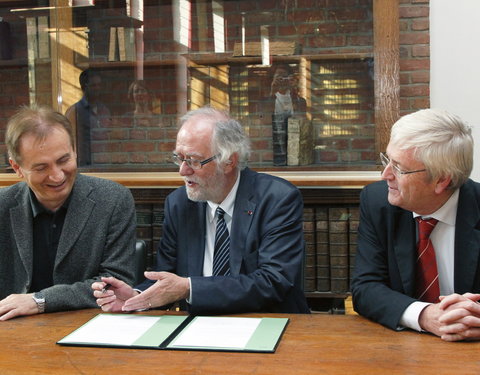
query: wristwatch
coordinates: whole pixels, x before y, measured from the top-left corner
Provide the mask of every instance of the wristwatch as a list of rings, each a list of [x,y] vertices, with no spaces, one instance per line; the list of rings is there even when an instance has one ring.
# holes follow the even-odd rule
[[[45,311],[45,299],[44,295],[40,292],[35,292],[32,297],[35,302],[36,302],[39,314],[40,313],[44,313]]]

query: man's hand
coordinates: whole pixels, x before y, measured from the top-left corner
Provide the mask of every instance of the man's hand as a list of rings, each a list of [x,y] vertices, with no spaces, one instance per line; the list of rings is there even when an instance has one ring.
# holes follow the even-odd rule
[[[454,294],[440,297],[441,302],[427,306],[420,314],[419,321],[420,326],[425,330],[439,336],[446,341],[475,340],[480,340],[480,305],[477,300],[480,300],[480,294],[465,293],[464,295]]]
[[[92,284],[93,294],[97,300],[96,301],[103,311],[110,312],[120,312],[126,300],[138,294],[133,288],[124,282],[113,277],[102,277],[100,282],[95,282]]]
[[[419,317],[419,323],[420,327],[424,330],[432,333],[438,336],[441,336],[441,330],[440,332],[441,323],[438,321],[443,312],[440,308],[438,303],[436,304],[431,304],[424,308]]]
[[[441,325],[440,331],[442,339],[446,341],[473,340],[480,340],[480,302],[480,294],[465,293],[464,295],[454,294],[445,297],[441,297],[441,301],[438,306],[445,312],[438,318]]]
[[[126,301],[122,309],[124,311],[132,311],[163,306],[189,297],[190,289],[189,282],[187,278],[180,277],[172,273],[166,272],[145,272],[146,277],[151,280],[157,280],[154,284],[142,293]]]
[[[36,302],[32,299],[33,293],[28,294],[12,294],[0,301],[0,321],[4,321],[18,316],[21,316],[37,314],[39,311]]]

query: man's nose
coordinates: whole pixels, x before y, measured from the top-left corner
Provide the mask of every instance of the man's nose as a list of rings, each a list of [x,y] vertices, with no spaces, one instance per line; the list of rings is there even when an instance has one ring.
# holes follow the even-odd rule
[[[57,182],[61,181],[64,177],[65,174],[62,168],[58,167],[59,166],[54,166],[49,174],[49,178],[53,181]]]
[[[183,176],[190,175],[194,173],[194,170],[188,165],[186,161],[182,161],[181,165],[179,167],[179,172],[181,176]]]

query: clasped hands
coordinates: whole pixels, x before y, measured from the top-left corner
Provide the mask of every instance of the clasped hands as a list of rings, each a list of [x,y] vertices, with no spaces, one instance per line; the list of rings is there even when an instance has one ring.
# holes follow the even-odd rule
[[[430,305],[425,308],[420,315],[419,321],[421,328],[432,333],[447,341],[474,340],[480,340],[480,302],[480,294],[466,293],[462,295],[454,294],[446,296],[441,296],[439,303]]]
[[[113,277],[102,277],[100,282],[94,282],[92,285],[93,293],[97,303],[104,312],[127,312],[143,310],[151,308],[164,306],[169,304],[189,297],[190,289],[189,282],[187,278],[180,277],[172,273],[166,272],[144,272],[146,278],[156,282],[143,292],[140,293],[124,282]],[[110,285],[108,289],[104,290],[106,285]]]

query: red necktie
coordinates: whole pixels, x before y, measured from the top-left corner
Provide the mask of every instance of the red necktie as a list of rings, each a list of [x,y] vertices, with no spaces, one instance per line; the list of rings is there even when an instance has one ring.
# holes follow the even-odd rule
[[[437,303],[440,295],[439,286],[437,266],[433,245],[430,239],[430,235],[438,221],[438,220],[432,218],[424,220],[417,216],[418,228],[418,234],[419,238],[417,246],[416,283],[416,296],[420,301]]]

